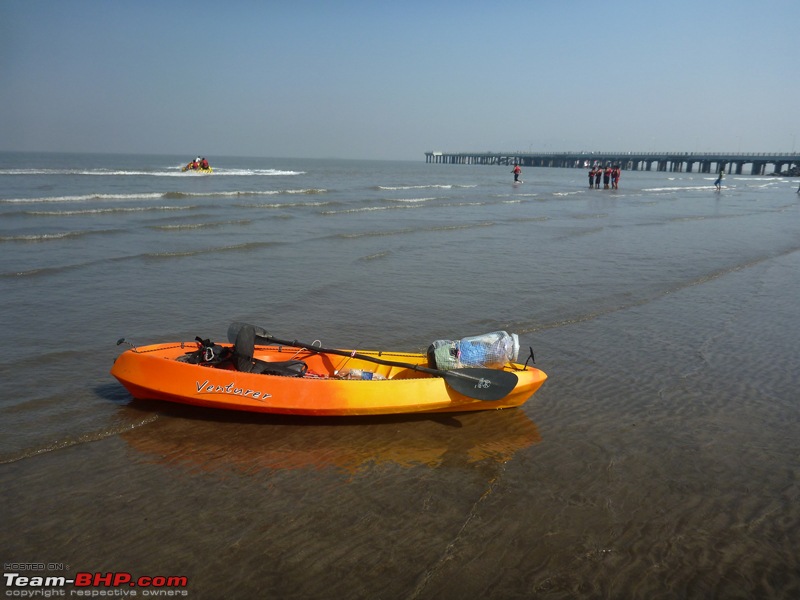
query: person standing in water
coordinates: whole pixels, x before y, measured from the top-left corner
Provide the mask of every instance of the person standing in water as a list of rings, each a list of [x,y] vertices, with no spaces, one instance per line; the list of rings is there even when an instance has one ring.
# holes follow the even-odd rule
[[[714,183],[716,190],[719,191],[721,190],[721,182],[723,178],[724,174],[724,169],[721,169],[718,177]]]
[[[516,163],[515,162],[513,171],[512,172],[514,175],[514,181],[515,183],[520,181],[519,176],[520,178],[521,170],[520,166]]]
[[[609,164],[603,172],[603,179],[604,189],[609,189],[611,177],[613,169]]]

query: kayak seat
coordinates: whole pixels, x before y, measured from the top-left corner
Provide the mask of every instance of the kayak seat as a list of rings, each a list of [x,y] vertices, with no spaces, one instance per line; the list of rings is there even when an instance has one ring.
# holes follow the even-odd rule
[[[308,370],[308,366],[304,361],[298,360],[291,360],[276,362],[271,362],[254,359],[252,373],[260,374],[279,375],[295,377],[303,377]]]
[[[292,360],[273,362],[264,361],[254,358],[255,332],[253,325],[243,325],[239,331],[234,344],[233,355],[235,365],[238,370],[246,373],[279,375],[295,377],[300,377],[304,376],[308,368],[305,362],[298,360]]]

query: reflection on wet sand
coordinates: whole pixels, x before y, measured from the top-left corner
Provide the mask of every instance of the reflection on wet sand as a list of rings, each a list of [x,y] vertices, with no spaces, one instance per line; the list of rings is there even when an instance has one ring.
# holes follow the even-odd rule
[[[221,413],[217,411],[136,401],[126,408],[133,411],[157,409],[161,414],[156,421],[121,435],[123,439],[146,460],[206,471],[225,471],[252,472],[265,470],[333,468],[353,475],[371,465],[390,463],[403,467],[424,465],[435,467],[444,463],[468,464],[486,460],[505,463],[519,450],[539,443],[541,439],[537,426],[520,408],[482,413],[404,417],[334,418],[318,419]]]

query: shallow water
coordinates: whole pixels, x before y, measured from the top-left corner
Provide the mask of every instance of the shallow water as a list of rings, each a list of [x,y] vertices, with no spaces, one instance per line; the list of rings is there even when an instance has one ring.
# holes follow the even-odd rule
[[[230,158],[212,160],[213,176],[180,175],[181,157],[0,155],[0,324],[6,333],[0,446],[4,560],[64,563],[63,572],[123,571],[189,577],[189,597],[371,598],[617,598],[796,597],[800,592],[796,539],[800,538],[800,411],[798,407],[800,198],[794,180],[731,176],[717,194],[708,175],[623,172],[619,191],[585,190],[583,170],[527,169],[516,188],[506,167]],[[431,342],[502,329],[517,333],[550,379],[521,409],[461,415],[320,420],[233,414],[134,400],[107,374],[123,336],[137,343],[206,337],[222,340],[231,320],[255,321],[277,335],[336,346],[421,351]]]

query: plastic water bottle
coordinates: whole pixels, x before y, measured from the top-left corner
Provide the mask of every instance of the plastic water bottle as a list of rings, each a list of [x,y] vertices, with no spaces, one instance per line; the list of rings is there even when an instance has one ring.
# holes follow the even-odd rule
[[[350,369],[346,376],[347,379],[364,380],[381,380],[385,379],[385,377],[377,373],[360,369]]]

